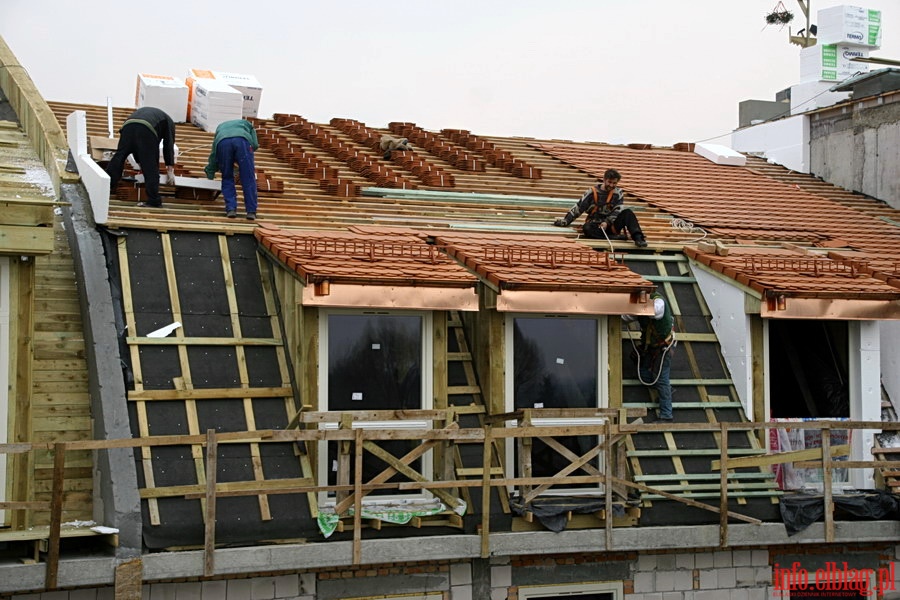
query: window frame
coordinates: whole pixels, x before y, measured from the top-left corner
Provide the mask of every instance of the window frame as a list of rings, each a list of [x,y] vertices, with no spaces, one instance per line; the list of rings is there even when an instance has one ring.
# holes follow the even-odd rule
[[[433,406],[433,343],[434,335],[433,322],[434,316],[432,311],[342,309],[322,308],[319,312],[318,326],[319,330],[318,367],[318,405],[321,411],[329,411],[328,401],[329,387],[329,339],[328,332],[329,318],[334,315],[365,316],[415,316],[421,318],[421,370],[421,410],[430,410]],[[352,429],[392,429],[396,430],[432,428],[433,424],[428,420],[405,420],[401,421],[375,421],[353,422]],[[370,505],[400,501],[408,502],[431,501],[434,497],[428,490],[422,489],[400,494],[365,496],[363,503]],[[317,485],[327,486],[329,470],[327,441],[322,440],[317,443]],[[429,450],[420,458],[423,476],[430,479],[434,476],[434,450]],[[319,507],[327,507],[336,505],[335,498],[324,491],[317,493]],[[338,423],[318,423],[319,430],[338,430]]]
[[[552,596],[568,596],[575,597],[599,593],[607,593],[612,595],[612,600],[623,600],[624,588],[622,582],[607,581],[609,582],[590,582],[574,584],[555,584],[518,587],[519,600],[538,600]]]
[[[597,337],[596,341],[597,361],[596,369],[597,383],[596,395],[598,408],[609,408],[609,363],[608,316],[595,314],[577,315],[546,313],[516,313],[506,313],[504,325],[505,347],[505,368],[506,374],[504,379],[505,411],[515,412],[515,375],[514,362],[515,358],[514,333],[516,318],[533,318],[577,320],[592,320],[596,322]],[[601,425],[609,421],[604,416],[593,418],[542,418],[531,420],[534,427],[575,426],[580,425]],[[570,488],[554,487],[544,493],[550,495],[564,495],[568,496],[593,495],[604,490],[602,482],[597,482],[596,487],[586,487]],[[515,438],[507,438],[505,446],[506,453],[505,466],[506,472],[519,476],[516,463]],[[593,460],[602,466],[605,461],[605,453],[601,451]],[[506,421],[506,427],[517,427],[516,421]],[[602,436],[598,436],[597,443],[602,443]],[[510,485],[509,492],[515,491]]]

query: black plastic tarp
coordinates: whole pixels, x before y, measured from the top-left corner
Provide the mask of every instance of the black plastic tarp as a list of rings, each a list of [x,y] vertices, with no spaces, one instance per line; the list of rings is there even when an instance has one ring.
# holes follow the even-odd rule
[[[521,516],[529,512],[533,514],[543,526],[552,531],[559,532],[565,529],[568,521],[567,517],[568,513],[579,514],[591,514],[603,510],[605,506],[605,500],[601,498],[589,497],[541,496],[525,505],[519,497],[510,499],[510,506],[517,515]],[[625,515],[625,507],[614,503],[612,509],[612,517],[621,517]]]
[[[900,517],[900,498],[884,490],[860,490],[854,494],[833,496],[834,507],[861,519],[874,520],[889,518],[894,519]],[[792,536],[804,530],[811,524],[823,518],[825,509],[824,497],[820,494],[797,493],[799,494],[787,494],[780,499],[781,513],[788,535]]]

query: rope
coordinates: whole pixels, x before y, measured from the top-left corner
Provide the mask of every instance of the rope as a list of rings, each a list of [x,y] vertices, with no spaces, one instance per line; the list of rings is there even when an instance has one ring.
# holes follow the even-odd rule
[[[695,239],[688,240],[684,243],[692,243],[700,241],[706,238],[709,234],[702,228],[695,225],[691,222],[680,218],[674,218],[671,222],[672,228],[684,233],[691,234],[703,234]]]

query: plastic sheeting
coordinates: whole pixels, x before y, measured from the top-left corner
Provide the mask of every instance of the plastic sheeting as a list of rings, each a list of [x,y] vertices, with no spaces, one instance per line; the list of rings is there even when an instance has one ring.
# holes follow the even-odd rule
[[[567,513],[582,514],[590,514],[595,513],[605,508],[605,502],[604,498],[580,497],[543,496],[536,498],[526,505],[517,497],[510,500],[510,506],[517,515],[521,516],[529,512],[533,514],[543,526],[552,531],[559,532],[565,530],[568,520]],[[625,507],[614,503],[612,509],[613,517],[625,517]]]
[[[854,516],[862,519],[875,520],[887,518],[900,519],[900,498],[888,492],[880,490],[861,490],[858,494],[833,496],[833,502],[836,509],[841,509]],[[787,494],[780,499],[781,514],[788,536],[792,536],[804,530],[811,524],[823,518],[825,509],[823,496],[816,494],[799,494]]]

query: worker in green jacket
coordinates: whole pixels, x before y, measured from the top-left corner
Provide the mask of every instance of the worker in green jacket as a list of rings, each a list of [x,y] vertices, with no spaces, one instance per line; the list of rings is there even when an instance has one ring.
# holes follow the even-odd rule
[[[236,119],[223,122],[217,126],[208,163],[204,170],[208,179],[213,179],[217,170],[222,172],[222,183],[221,187],[225,202],[226,214],[227,218],[235,218],[237,214],[237,199],[234,175],[234,164],[238,165],[247,220],[255,220],[258,206],[258,199],[254,158],[254,152],[259,146],[256,131],[249,121],[242,119]]]
[[[626,324],[637,320],[641,327],[641,343],[636,349],[635,355],[638,365],[638,375],[641,383],[656,390],[658,394],[660,420],[670,422],[674,420],[672,406],[672,390],[670,380],[670,367],[672,351],[676,343],[674,333],[674,315],[669,303],[659,292],[653,292],[650,297],[653,303],[654,315],[647,316],[621,315]]]

